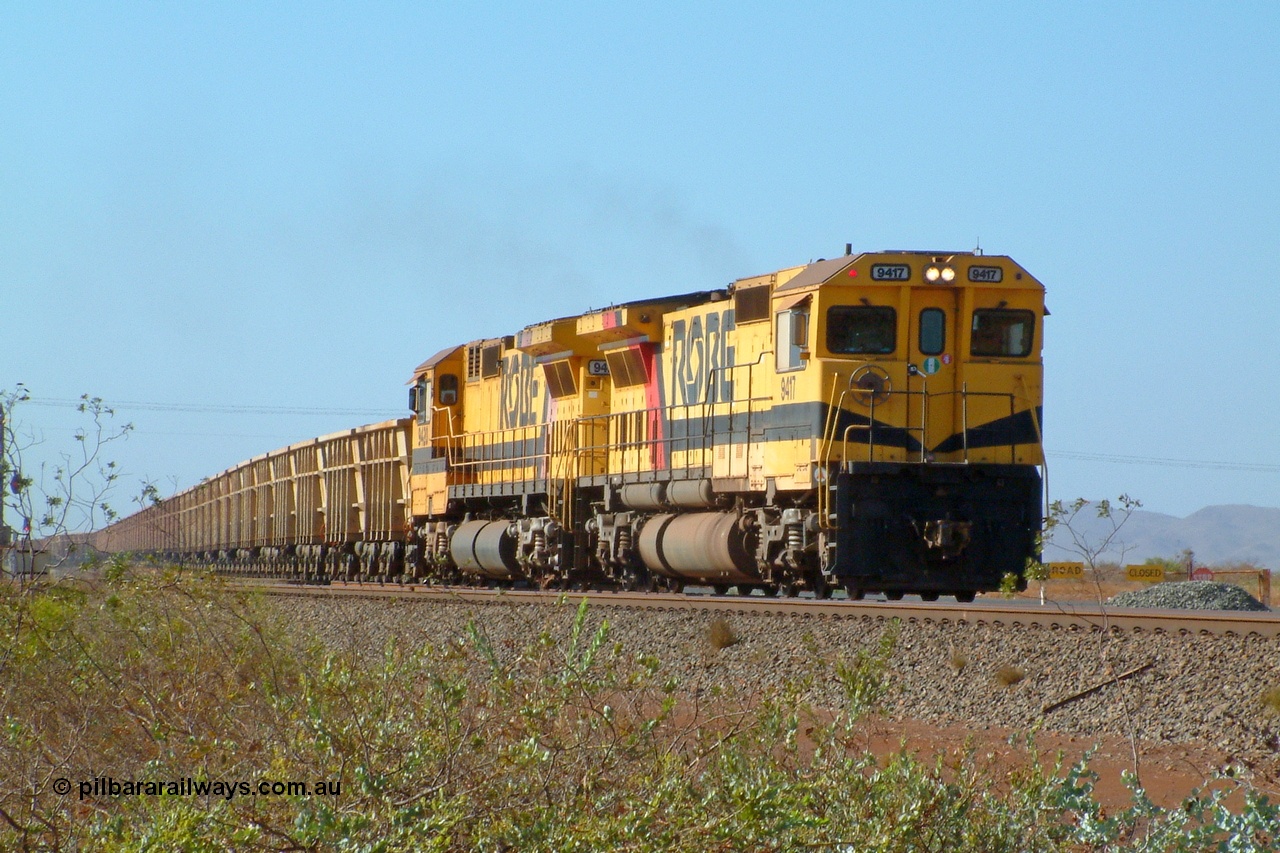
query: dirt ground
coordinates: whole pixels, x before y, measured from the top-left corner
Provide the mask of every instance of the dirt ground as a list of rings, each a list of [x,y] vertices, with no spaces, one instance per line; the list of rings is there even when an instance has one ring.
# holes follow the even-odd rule
[[[866,745],[876,756],[889,756],[904,748],[925,761],[937,757],[958,758],[971,748],[981,765],[993,767],[993,778],[1001,778],[1009,771],[1029,764],[1029,753],[1016,737],[1022,733],[997,728],[975,729],[959,726],[942,727],[917,721],[865,720]],[[1234,784],[1229,782],[1213,782],[1215,773],[1228,765],[1228,756],[1219,750],[1197,745],[1138,743],[1138,771],[1140,780],[1151,800],[1162,807],[1176,807],[1196,789]],[[1096,797],[1109,810],[1118,810],[1131,804],[1131,794],[1122,781],[1122,772],[1134,770],[1133,746],[1127,739],[1113,738],[1094,740],[1041,731],[1035,739],[1041,763],[1051,768],[1059,752],[1063,753],[1064,770],[1093,748],[1089,767],[1100,776],[1095,785]],[[1273,799],[1280,798],[1280,781],[1261,772],[1252,778],[1253,784],[1271,794]]]
[[[1100,598],[1104,601],[1119,593],[1146,588],[1150,584],[1125,580],[1105,579],[1099,582],[1091,580],[1049,580],[1044,583],[1046,600],[1068,602],[1097,602]],[[1219,580],[1239,586],[1257,599],[1261,600],[1260,587],[1255,577],[1250,575],[1228,577],[1224,574]],[[1030,581],[1027,591],[1017,594],[1017,598],[1038,599],[1040,594],[1038,581]],[[1262,602],[1271,608],[1276,606],[1277,590],[1272,589],[1271,600]],[[999,597],[998,593],[982,597]]]
[[[970,746],[981,759],[988,759],[1001,768],[1011,768],[1027,762],[1026,749],[1009,745],[1016,732],[993,728],[976,730],[960,726],[944,727],[913,721],[868,721],[868,744],[876,755],[887,755],[905,747],[921,756],[958,755]],[[1149,797],[1157,804],[1166,807],[1179,805],[1193,790],[1212,784],[1221,786],[1233,783],[1213,782],[1214,774],[1230,764],[1230,757],[1221,750],[1198,744],[1158,744],[1140,741],[1136,746],[1138,775]],[[1129,805],[1131,796],[1121,780],[1121,772],[1135,770],[1134,745],[1122,737],[1094,740],[1041,731],[1035,739],[1042,761],[1049,764],[1060,750],[1067,766],[1081,758],[1088,749],[1095,749],[1089,765],[1101,776],[1095,787],[1099,800],[1111,810]],[[1122,580],[1086,581],[1052,580],[1045,583],[1045,600],[1067,602],[1096,602],[1126,591],[1144,588],[1147,584]],[[1280,799],[1280,768],[1243,768],[1245,777],[1276,799]],[[1039,585],[1034,581],[1018,598],[1039,599]],[[1258,598],[1257,584],[1239,583],[1251,594]],[[1275,594],[1267,605],[1274,606]]]

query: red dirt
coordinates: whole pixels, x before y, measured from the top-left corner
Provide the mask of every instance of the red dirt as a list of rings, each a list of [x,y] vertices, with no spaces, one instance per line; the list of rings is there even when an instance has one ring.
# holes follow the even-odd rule
[[[1089,580],[1051,580],[1044,582],[1046,600],[1068,602],[1097,602],[1100,598],[1104,601],[1122,592],[1144,589],[1151,584],[1134,581],[1109,579],[1096,582]],[[1238,585],[1256,598],[1260,595],[1259,585],[1249,577],[1240,577],[1228,578],[1224,577],[1225,581]],[[1017,598],[1039,599],[1039,582],[1031,581],[1026,591],[1017,594]],[[1271,600],[1263,603],[1274,607],[1280,588],[1272,590]]]
[[[866,745],[875,755],[886,757],[904,748],[923,760],[932,760],[939,755],[958,758],[971,748],[981,764],[992,766],[993,778],[1002,778],[1010,770],[1028,765],[1030,757],[1024,745],[1010,745],[1010,738],[1020,733],[994,728],[976,730],[960,726],[939,726],[931,723],[869,719],[863,722]],[[1229,757],[1220,750],[1192,744],[1153,744],[1138,742],[1139,778],[1151,800],[1162,807],[1176,807],[1196,789],[1209,785],[1216,771],[1226,767]],[[1113,737],[1096,740],[1040,731],[1035,739],[1041,763],[1050,769],[1059,751],[1064,755],[1064,770],[1094,747],[1089,767],[1100,777],[1095,784],[1095,797],[1109,810],[1121,809],[1131,803],[1131,794],[1122,782],[1121,773],[1134,770],[1133,749],[1128,740]],[[1259,777],[1253,783],[1272,790],[1273,799],[1280,795],[1280,779]]]
[[[1160,807],[1176,806],[1196,788],[1230,783],[1213,782],[1214,773],[1230,765],[1230,758],[1223,750],[1197,744],[1157,744],[1138,742],[1138,773],[1149,797]],[[1024,749],[1010,746],[1008,740],[1015,732],[997,729],[971,730],[960,726],[944,727],[913,721],[878,721],[873,724],[872,749],[878,754],[890,754],[905,740],[907,748],[922,755],[962,752],[967,738],[980,756],[991,755],[998,766],[1013,767],[1028,760]],[[1091,748],[1096,748],[1089,765],[1101,776],[1094,789],[1100,801],[1110,810],[1130,804],[1130,795],[1121,780],[1121,772],[1134,769],[1134,747],[1127,739],[1113,737],[1096,740],[1042,731],[1036,738],[1042,761],[1049,762],[1061,750],[1068,766]],[[1145,588],[1148,584],[1123,580],[1052,580],[1045,582],[1045,600],[1067,602],[1094,602],[1105,600],[1121,592]],[[1253,784],[1271,794],[1273,799],[1280,798],[1280,767],[1243,768],[1251,775]],[[1039,599],[1039,584],[1033,581],[1018,597]]]

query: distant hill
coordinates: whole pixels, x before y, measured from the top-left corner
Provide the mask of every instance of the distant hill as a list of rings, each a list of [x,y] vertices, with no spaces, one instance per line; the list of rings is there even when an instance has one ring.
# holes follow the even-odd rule
[[[1150,557],[1174,557],[1189,547],[1194,553],[1197,564],[1220,564],[1236,562],[1250,562],[1264,568],[1280,570],[1280,508],[1268,508],[1243,505],[1218,505],[1204,508],[1184,518],[1140,510],[1134,512],[1117,536],[1117,542],[1129,547],[1123,558],[1125,563],[1139,563]],[[1097,517],[1093,506],[1083,509],[1071,527],[1083,535],[1092,547],[1103,540],[1110,529],[1110,523]],[[1044,559],[1049,560],[1072,560],[1080,557],[1063,549],[1061,544],[1070,542],[1070,534],[1059,529],[1055,537],[1059,541],[1046,543]],[[1121,558],[1120,548],[1114,548],[1101,559],[1119,562]]]

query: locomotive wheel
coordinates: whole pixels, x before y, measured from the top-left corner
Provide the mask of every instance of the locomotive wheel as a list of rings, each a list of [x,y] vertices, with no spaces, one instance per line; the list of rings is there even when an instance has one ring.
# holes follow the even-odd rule
[[[714,594],[718,596],[727,596],[730,586],[726,584],[713,584],[712,587]]]
[[[813,583],[813,589],[816,600],[828,600],[832,597],[833,589],[831,585],[827,582],[826,577],[819,572],[816,577]]]
[[[887,600],[894,601],[898,601],[902,600],[904,593],[898,590],[886,591],[885,594]]]
[[[849,600],[859,601],[863,599],[866,591],[852,583],[845,583],[845,590]]]
[[[954,594],[958,603],[970,603],[975,600],[976,594],[974,591],[959,591]]]
[[[652,583],[647,577],[643,575],[636,569],[632,567],[623,568],[619,582],[620,588],[624,591],[651,591]]]
[[[939,593],[935,592],[922,592],[920,595],[922,601],[930,602],[937,601],[939,597]]]

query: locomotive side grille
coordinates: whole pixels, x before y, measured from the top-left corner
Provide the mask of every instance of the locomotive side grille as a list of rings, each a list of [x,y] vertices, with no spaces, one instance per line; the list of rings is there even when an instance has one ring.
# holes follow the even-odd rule
[[[498,375],[501,371],[501,344],[492,344],[482,348],[480,355],[481,366],[480,373],[483,378],[491,378]]]
[[[576,394],[576,385],[571,365],[567,360],[544,364],[543,367],[549,391],[553,397],[560,398]]]
[[[606,356],[610,374],[616,387],[626,387],[643,384],[648,380],[643,357],[638,347],[630,347],[625,349],[608,352]]]
[[[740,324],[764,320],[769,317],[769,303],[772,287],[768,284],[746,288],[742,288],[735,291],[734,296],[735,322]]]

